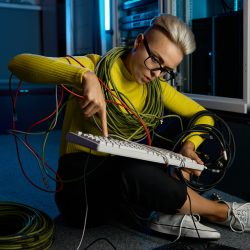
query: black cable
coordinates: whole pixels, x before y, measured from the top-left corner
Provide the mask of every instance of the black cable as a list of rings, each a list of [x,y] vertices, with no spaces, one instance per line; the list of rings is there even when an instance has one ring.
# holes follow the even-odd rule
[[[85,248],[82,250],[86,250],[90,247],[95,243],[98,241],[103,240],[107,242],[111,245],[114,250],[116,250],[116,247],[112,244],[111,240],[110,242],[107,238],[99,238],[97,239],[92,242]]]
[[[80,249],[85,233],[87,221],[88,213],[88,200],[87,193],[86,176],[86,171],[88,164],[90,156],[91,155],[88,155],[85,162],[83,168],[84,166],[83,181],[84,188],[84,192],[85,206],[84,223],[83,225],[82,234],[79,244],[77,248],[77,250]]]
[[[199,178],[195,176],[191,176],[190,180],[185,179],[180,169],[175,170],[178,172],[178,177],[183,180],[186,185],[194,190],[199,192],[203,192],[211,189],[215,187],[224,177],[227,171],[232,164],[234,160],[235,156],[235,144],[234,137],[231,130],[225,121],[214,113],[206,110],[197,113],[189,122],[185,131],[179,135],[174,144],[173,151],[176,151],[183,141],[183,140],[193,136],[193,134],[198,135],[203,138],[207,141],[213,141],[219,149],[217,150],[219,154],[214,160],[205,163],[206,169],[202,171],[202,175]],[[212,117],[215,123],[214,126],[209,125],[205,124],[195,124],[198,119],[203,116],[207,116]],[[213,177],[209,183],[202,183],[201,180],[202,179],[207,181],[208,177]]]
[[[35,244],[34,242],[30,247],[28,242],[24,241],[23,239],[18,236],[13,235],[6,240],[6,233],[4,233],[4,238],[1,237],[1,228],[6,229],[6,225],[14,226],[15,225],[19,228],[18,222],[20,222],[20,217],[29,221],[34,219],[34,215],[31,220],[28,215],[32,212],[32,208],[27,206],[22,205],[13,203],[16,210],[20,210],[20,208],[26,208],[26,211],[19,211],[20,215],[19,217],[18,211],[15,211],[15,217],[11,218],[7,212],[4,216],[1,212],[1,206],[0,209],[0,250],[5,249],[5,250],[12,249],[25,249],[44,250],[49,249],[53,242],[48,236],[48,242],[43,240],[44,246],[39,241]],[[104,161],[93,170],[89,172],[86,172],[89,157],[88,157],[85,164],[84,169],[84,174],[75,180],[70,180],[69,182],[77,181],[83,178],[84,184],[86,208],[84,219],[84,225],[81,239],[78,248],[79,249],[81,245],[85,232],[86,225],[88,212],[88,205],[86,187],[86,183],[85,176],[90,174],[98,168]],[[24,176],[28,181],[31,184],[38,189],[45,192],[52,193],[57,192],[53,190],[48,190],[37,185],[29,179],[24,169],[21,158],[18,143],[18,139],[20,139],[15,132],[10,133],[14,136],[15,143],[18,160],[22,172]],[[13,121],[12,119],[13,124],[12,126],[14,132],[14,127],[17,119],[17,115],[14,98],[12,91],[12,80],[13,74],[11,73],[9,80],[9,94],[11,98],[12,105]],[[50,218],[45,214],[37,210],[38,219],[43,220],[36,222],[41,226],[43,222],[49,221]],[[24,233],[23,237],[29,239],[33,233],[31,228],[35,229],[35,225],[27,225],[23,221],[22,224],[28,230],[26,236]],[[105,240],[111,245],[113,249],[116,249],[112,243],[108,239],[104,238],[98,238],[88,245],[86,249],[95,243],[100,240]],[[17,241],[17,237],[22,240],[23,244]],[[11,245],[9,241],[13,241],[15,245]],[[10,221],[13,222],[14,225],[10,225]],[[46,132],[47,134],[50,130],[50,127]],[[9,248],[4,245],[6,243],[9,247]],[[10,212],[13,209],[8,208]],[[53,235],[54,233],[54,224],[53,226]],[[38,236],[36,234],[36,242]],[[50,233],[50,232],[47,228],[47,232]],[[1,247],[3,243],[3,248]],[[6,206],[9,204],[5,204]],[[30,226],[33,228],[28,227]],[[44,245],[46,244],[49,246]]]
[[[90,174],[97,169],[97,167],[93,170],[90,172],[86,172],[87,169],[90,156],[91,155],[88,155],[86,160],[84,164],[83,184],[84,184],[84,197],[86,206],[84,218],[84,223],[82,231],[82,235],[78,246],[77,249],[77,250],[80,249],[85,233],[87,221],[88,213],[88,203],[87,190],[86,179],[86,175]],[[97,242],[101,240],[104,240],[110,244],[114,250],[116,250],[116,248],[112,243],[111,241],[106,238],[102,237],[100,237],[91,242],[88,246],[83,249],[86,250],[91,246]],[[105,161],[102,161],[101,164],[98,165],[98,167],[102,166],[100,165]]]

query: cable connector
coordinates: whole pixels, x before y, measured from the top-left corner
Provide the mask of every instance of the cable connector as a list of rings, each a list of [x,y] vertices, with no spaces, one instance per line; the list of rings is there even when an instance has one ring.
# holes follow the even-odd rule
[[[218,169],[211,169],[209,170],[213,173],[220,173],[222,171]]]
[[[224,158],[227,162],[228,159],[226,150],[224,150],[223,153]]]
[[[221,161],[217,161],[216,165],[220,168],[223,168],[224,166],[224,165]]]
[[[221,196],[217,193],[215,192],[211,194],[210,197],[211,200],[218,201],[222,200]]]
[[[208,134],[201,134],[200,136],[205,139],[210,139],[211,140],[215,138],[211,135],[209,134]]]

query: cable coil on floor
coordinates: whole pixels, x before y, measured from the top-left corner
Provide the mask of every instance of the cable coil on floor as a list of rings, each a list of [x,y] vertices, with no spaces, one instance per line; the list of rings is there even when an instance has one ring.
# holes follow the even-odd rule
[[[54,240],[54,224],[51,218],[43,212],[26,205],[12,202],[0,202],[0,250],[12,250],[21,249],[44,250],[49,249],[52,244]]]

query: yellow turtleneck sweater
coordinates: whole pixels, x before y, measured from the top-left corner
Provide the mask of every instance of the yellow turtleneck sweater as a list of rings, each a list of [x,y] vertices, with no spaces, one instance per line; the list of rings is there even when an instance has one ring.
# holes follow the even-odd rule
[[[79,62],[77,62],[71,58],[55,58],[29,54],[21,54],[13,58],[13,59],[9,64],[9,70],[21,80],[34,83],[53,84],[62,84],[69,85],[81,89],[82,79],[83,74],[87,71],[93,71],[101,58],[99,55],[93,54],[82,56],[76,56],[75,59]],[[100,134],[100,132],[92,118],[88,119],[84,119],[81,112],[80,106],[76,98],[72,98],[67,104],[62,131],[62,138],[60,151],[60,155],[68,153],[83,151],[91,152],[90,150],[75,144],[69,143],[65,140],[65,136],[68,131],[81,131],[94,134]],[[128,71],[120,58],[114,64],[111,70],[111,76],[117,87],[118,91],[124,93],[133,104],[136,109],[140,112],[145,104],[147,93],[147,89],[144,85],[136,83],[132,76]],[[194,101],[181,93],[165,82],[161,82],[164,104],[167,109],[176,114],[187,118],[191,118],[195,114],[200,111],[204,110],[204,108]],[[189,140],[193,142],[196,148],[201,144],[202,138],[198,136],[192,136]],[[200,123],[213,125],[213,119],[207,117],[202,117],[196,123]],[[79,64],[80,63],[85,66],[83,67]]]

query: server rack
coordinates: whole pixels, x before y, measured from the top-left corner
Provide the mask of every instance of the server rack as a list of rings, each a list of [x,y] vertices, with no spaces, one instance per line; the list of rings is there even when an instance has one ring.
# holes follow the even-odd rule
[[[212,36],[222,37],[224,32],[219,29],[228,25],[229,22],[237,34],[242,40],[234,40],[232,46],[236,48],[232,52],[234,64],[229,65],[229,68],[235,67],[234,70],[234,80],[227,86],[229,77],[228,74],[233,73],[231,69],[227,71],[220,58],[225,57],[227,46],[222,45],[213,41],[211,46],[217,46],[217,48],[212,47],[210,55],[208,52],[207,65],[208,69],[203,68],[205,73],[195,76],[192,67],[192,60],[197,60],[190,56],[186,57],[178,68],[178,76],[175,85],[181,91],[207,108],[217,110],[234,112],[239,113],[248,113],[250,109],[250,48],[250,34],[249,30],[250,24],[250,2],[247,0],[229,0],[225,1],[230,8],[235,11],[236,15],[221,16],[217,15],[227,8],[221,4],[222,1],[213,0],[209,1],[205,0],[154,0],[113,0],[112,3],[112,47],[117,46],[132,45],[135,38],[139,33],[144,31],[150,23],[151,17],[161,13],[169,13],[179,17],[193,28],[192,24],[199,29],[198,20],[195,25],[194,19],[210,18],[215,15],[217,17],[207,20],[208,32],[212,33]],[[198,73],[201,72],[199,67],[204,61],[205,57],[198,55]],[[218,56],[221,52],[223,55],[216,58],[212,53],[214,48]],[[201,43],[207,46],[206,50],[209,50],[209,44]],[[223,69],[215,72],[216,67]],[[232,58],[228,57],[227,64]],[[220,82],[220,84],[215,84],[215,81]],[[241,13],[237,11],[241,9]]]
[[[155,16],[165,11],[166,9],[166,1],[160,0],[115,0],[113,6],[113,28],[114,32],[113,39],[113,46],[117,46],[132,45],[137,35],[145,30],[150,24],[151,19]]]
[[[238,11],[236,12],[231,12],[226,14],[213,16],[208,18],[192,19],[192,25],[193,31],[195,35],[197,43],[197,49],[192,55],[192,93],[211,95],[235,98],[243,98],[243,19],[243,11]]]

